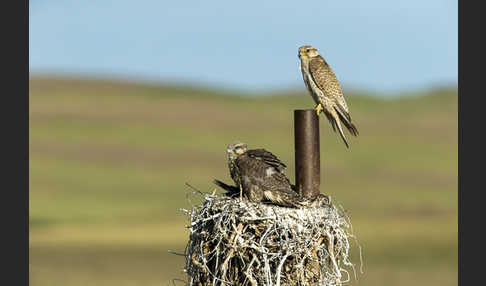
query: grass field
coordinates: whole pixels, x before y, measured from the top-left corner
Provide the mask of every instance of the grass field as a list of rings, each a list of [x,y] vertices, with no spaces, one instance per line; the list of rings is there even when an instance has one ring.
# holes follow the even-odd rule
[[[211,182],[214,177],[231,183],[227,168],[225,146],[235,140],[247,142],[250,148],[268,148],[290,166],[286,173],[294,181],[293,134],[293,109],[314,108],[313,100],[303,91],[258,97],[215,90],[101,81],[33,77],[30,84],[30,286],[97,285],[172,285],[171,279],[183,279],[184,258],[167,252],[183,252],[188,236],[186,229],[187,217],[178,209],[189,208],[187,182],[206,193],[215,189]],[[442,89],[411,96],[388,99],[346,93],[348,105],[360,132],[360,137],[350,139],[350,150],[346,149],[337,134],[333,133],[324,116],[320,118],[321,134],[321,192],[329,195],[348,210],[364,254],[363,274],[348,285],[457,285],[457,89]],[[353,247],[353,261],[359,265],[358,248]]]

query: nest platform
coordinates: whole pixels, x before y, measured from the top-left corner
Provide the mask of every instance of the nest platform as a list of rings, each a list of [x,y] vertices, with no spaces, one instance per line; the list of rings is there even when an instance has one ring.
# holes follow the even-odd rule
[[[185,249],[186,263],[184,270],[188,276],[188,285],[300,285],[341,285],[350,279],[349,268],[355,273],[354,264],[349,260],[350,238],[354,237],[349,219],[341,208],[336,207],[332,202],[320,203],[316,206],[301,208],[289,208],[266,204],[249,202],[245,199],[227,197],[223,195],[205,194],[203,203],[184,211],[190,216],[190,237]]]

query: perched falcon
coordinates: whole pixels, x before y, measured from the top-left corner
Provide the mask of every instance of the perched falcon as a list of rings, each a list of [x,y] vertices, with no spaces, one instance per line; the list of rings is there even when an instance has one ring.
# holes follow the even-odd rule
[[[269,201],[277,205],[291,207],[300,206],[305,203],[299,195],[294,191],[290,182],[283,172],[287,165],[282,162],[272,153],[263,149],[258,149],[248,150],[246,143],[237,142],[227,146],[228,162],[231,177],[235,183],[236,187],[227,185],[217,180],[213,181],[219,186],[229,191],[228,194],[234,196],[237,192],[241,192],[244,197],[253,202]]]
[[[339,83],[336,76],[331,68],[317,50],[311,46],[306,45],[299,48],[299,57],[301,61],[300,67],[303,77],[306,86],[317,105],[315,108],[318,116],[321,110],[323,111],[330,123],[334,131],[336,131],[336,126],[346,146],[349,148],[348,143],[341,127],[342,122],[353,136],[358,136],[358,131],[356,126],[352,123],[348,108]]]

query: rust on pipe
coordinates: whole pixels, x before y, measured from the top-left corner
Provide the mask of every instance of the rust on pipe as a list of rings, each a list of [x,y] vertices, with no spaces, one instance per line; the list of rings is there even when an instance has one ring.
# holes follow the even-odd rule
[[[298,193],[305,198],[313,200],[320,194],[320,149],[319,126],[319,120],[315,110],[313,109],[307,109],[305,110],[294,110],[295,161],[295,172],[296,188]]]

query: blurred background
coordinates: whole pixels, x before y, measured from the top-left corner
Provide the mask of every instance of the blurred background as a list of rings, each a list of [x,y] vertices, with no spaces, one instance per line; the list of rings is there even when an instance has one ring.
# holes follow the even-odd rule
[[[183,254],[188,237],[188,217],[179,209],[192,207],[186,196],[191,191],[186,182],[204,192],[214,192],[213,177],[230,183],[225,146],[236,140],[247,142],[250,148],[267,148],[289,165],[286,174],[294,182],[293,110],[311,108],[315,105],[305,88],[298,66],[297,48],[308,43],[316,47],[334,70],[341,83],[352,117],[360,132],[360,137],[350,139],[350,149],[346,149],[323,115],[320,120],[321,136],[321,192],[329,195],[349,212],[354,231],[363,249],[364,271],[351,285],[457,285],[457,1],[447,0],[369,1],[191,1],[78,1],[40,0],[29,2],[30,117],[30,285],[172,285],[172,279],[184,279],[184,257],[170,254],[169,249]],[[350,249],[359,268],[359,250],[355,244]]]

